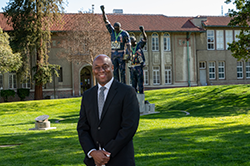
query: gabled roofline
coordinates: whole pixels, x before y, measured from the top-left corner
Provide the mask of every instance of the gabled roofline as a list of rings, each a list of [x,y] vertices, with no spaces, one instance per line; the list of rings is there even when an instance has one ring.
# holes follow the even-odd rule
[[[54,30],[49,32],[51,32],[51,33],[64,32],[70,31],[68,30],[55,31]]]
[[[133,13],[106,13],[106,15],[126,15],[141,16],[160,16],[169,17],[171,16],[167,16],[163,14],[147,14]],[[96,13],[94,14],[101,15],[102,15],[102,13]]]
[[[241,26],[232,26],[226,25],[228,26],[222,25],[205,25],[203,21],[202,23],[202,26],[207,27],[220,27],[229,28],[227,27],[234,28],[245,28]]]
[[[164,32],[162,33],[174,32],[178,33],[183,32],[191,32],[196,33],[201,32],[202,33],[207,31],[205,30],[202,30],[198,31],[144,31],[147,32]],[[51,33],[64,32],[70,31],[68,30],[63,30],[61,31],[51,31]],[[137,32],[141,33],[141,31],[131,31],[133,30],[129,31],[131,30],[127,30],[125,31],[132,32]]]
[[[147,32],[166,32],[164,33],[171,32],[205,32],[206,30],[190,31],[184,31],[186,30],[180,31],[173,31],[175,30],[171,31],[167,30],[169,31],[162,31],[154,30],[156,31],[149,30],[151,31],[144,31]],[[133,31],[127,30],[125,31],[134,32],[142,32],[140,31]]]

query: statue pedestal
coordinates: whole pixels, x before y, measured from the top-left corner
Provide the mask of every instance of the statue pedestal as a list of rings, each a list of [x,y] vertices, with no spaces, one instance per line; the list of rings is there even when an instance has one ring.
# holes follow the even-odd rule
[[[155,112],[155,104],[145,104],[145,113],[148,113]]]
[[[46,115],[43,115],[38,117],[34,120],[36,121],[35,124],[35,128],[28,129],[31,130],[45,130],[56,129],[56,127],[50,127],[50,121],[48,121],[48,117],[50,116]]]
[[[140,113],[144,113],[145,111],[145,95],[143,94],[137,94],[137,97],[139,104]]]
[[[147,114],[158,113],[160,112],[155,112],[155,104],[148,104],[150,103],[145,104],[145,94],[137,94],[138,102],[139,102],[140,114]]]

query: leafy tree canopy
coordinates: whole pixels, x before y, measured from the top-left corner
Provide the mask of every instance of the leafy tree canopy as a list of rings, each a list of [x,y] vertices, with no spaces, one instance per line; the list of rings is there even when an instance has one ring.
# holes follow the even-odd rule
[[[25,76],[30,74],[30,69],[32,68],[30,65],[31,58],[36,60],[34,77],[35,83],[35,99],[43,99],[42,85],[46,83],[51,80],[50,65],[48,61],[48,56],[49,48],[51,40],[51,34],[50,29],[52,26],[56,26],[59,21],[64,10],[63,4],[64,4],[63,0],[11,0],[5,8],[3,8],[4,14],[8,18],[8,23],[13,27],[13,31],[11,35],[13,37],[12,41],[12,45],[14,50],[20,52],[23,60],[22,68],[19,71],[19,76]],[[55,66],[51,68],[58,68]]]
[[[76,63],[83,62],[87,63],[91,65],[96,55],[103,54],[110,55],[110,49],[111,51],[110,42],[110,35],[107,30],[101,16],[96,14],[79,12],[81,13],[72,15],[68,15],[70,19],[65,26],[72,28],[64,33],[57,34],[61,44],[58,46],[62,48],[56,55],[60,58],[65,58],[69,61],[78,62]]]
[[[232,18],[229,24],[228,25],[235,27],[241,27],[241,31],[239,35],[235,36],[238,38],[238,41],[233,41],[233,43],[229,44],[229,45],[228,49],[232,51],[232,56],[233,56],[239,60],[243,59],[243,60],[247,61],[250,57],[250,35],[249,31],[250,15],[250,1],[248,0],[227,0],[224,2],[228,3],[232,3],[236,5],[236,10],[231,9],[230,11],[229,9],[229,16]]]
[[[8,34],[3,32],[3,31],[0,27],[0,74],[1,72],[3,73],[7,72],[16,71],[21,67],[22,63],[21,57],[19,53],[13,53],[11,48],[9,44],[9,38],[10,38]]]

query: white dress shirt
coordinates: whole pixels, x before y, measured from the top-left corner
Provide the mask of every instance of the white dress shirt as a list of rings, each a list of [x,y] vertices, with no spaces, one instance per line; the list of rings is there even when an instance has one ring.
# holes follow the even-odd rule
[[[112,78],[109,82],[104,85],[105,88],[106,86],[106,89],[104,91],[104,103],[106,99],[106,98],[112,83],[114,79],[113,76]],[[101,91],[100,88],[102,87],[98,82],[98,97],[99,99],[99,95]]]

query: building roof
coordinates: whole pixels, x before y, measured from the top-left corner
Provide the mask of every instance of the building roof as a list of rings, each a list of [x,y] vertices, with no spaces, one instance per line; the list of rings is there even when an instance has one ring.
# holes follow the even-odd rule
[[[170,17],[163,15],[155,14],[157,15],[149,14],[107,14],[108,19],[112,25],[116,22],[120,22],[123,29],[132,32],[139,32],[139,26],[144,25],[145,31],[150,32],[200,32],[205,30],[194,25],[191,21],[194,17]],[[227,16],[202,16],[208,19],[202,23],[204,27],[226,27],[230,21],[231,18]],[[51,28],[51,31],[67,31],[73,29],[74,22],[78,19],[79,15],[78,13],[72,14],[66,13],[63,17],[64,25],[62,26],[53,25]],[[0,15],[0,27],[5,31],[10,31],[14,29],[11,26],[7,24],[7,20],[1,12]],[[98,17],[102,18],[102,14],[94,14]]]
[[[0,13],[0,26],[3,30],[4,31],[9,31],[13,30],[12,26],[8,25],[7,22],[7,18],[3,16],[5,15],[2,13]]]
[[[208,27],[227,27],[229,22],[230,22],[231,18],[228,16],[207,16],[207,21],[205,21],[203,22],[203,26]]]
[[[139,33],[139,25],[143,25],[145,29],[145,31],[165,31],[172,32],[176,31],[180,32],[195,31],[203,31],[196,26],[189,20],[193,18],[191,17],[168,17],[164,15],[156,15],[136,14],[108,14],[107,16],[109,21],[113,24],[116,22],[120,22],[121,24],[122,29],[124,29],[128,31],[138,31]]]

